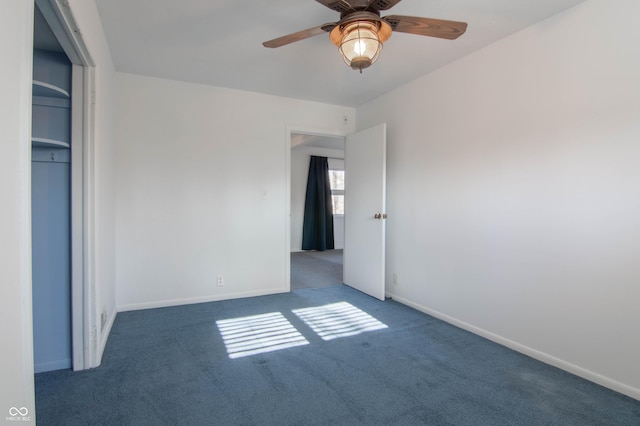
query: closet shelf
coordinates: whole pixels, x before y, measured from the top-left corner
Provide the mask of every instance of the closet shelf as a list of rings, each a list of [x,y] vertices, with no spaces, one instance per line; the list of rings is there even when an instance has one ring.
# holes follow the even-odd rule
[[[62,141],[44,138],[32,137],[32,147],[41,148],[70,148],[69,142]]]
[[[71,98],[69,92],[57,86],[47,83],[35,80],[33,80],[33,96],[37,96],[54,98],[65,99]]]

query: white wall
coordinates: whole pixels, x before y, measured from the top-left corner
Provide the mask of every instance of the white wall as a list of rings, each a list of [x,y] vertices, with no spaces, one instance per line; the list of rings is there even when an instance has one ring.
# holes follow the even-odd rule
[[[2,154],[0,158],[0,197],[2,204],[0,211],[0,284],[0,338],[3,348],[0,354],[1,383],[0,388],[0,413],[6,418],[11,407],[27,408],[31,417],[35,420],[33,369],[33,348],[31,302],[31,240],[30,185],[31,89],[33,38],[33,16],[34,6],[32,2],[21,0],[5,0],[0,3],[0,48],[3,58],[3,65],[0,69],[0,139],[2,143]]]
[[[342,124],[343,116],[355,117],[353,109],[252,93],[117,73],[117,192],[116,223],[117,303],[120,310],[231,298],[285,291],[288,229],[287,168],[289,129],[297,127],[349,132],[354,128]],[[217,274],[223,274],[225,284],[221,288],[216,285]]]
[[[90,225],[93,230],[92,245],[93,256],[90,260],[91,277],[95,291],[95,305],[90,322],[97,328],[97,356],[94,362],[99,364],[116,311],[115,286],[115,118],[114,104],[115,69],[102,27],[99,15],[94,1],[78,0],[70,0],[70,6],[95,65],[95,122],[93,146],[89,148],[93,169],[90,173],[89,184],[92,188],[93,197],[88,203],[91,212]],[[107,325],[101,330],[101,312],[107,313]]]
[[[638,168],[640,157],[640,32],[636,20],[640,13],[640,2],[593,0],[511,36],[357,109],[359,129],[384,121],[388,122],[388,204],[387,289],[395,298],[640,399],[640,340],[638,336],[640,288],[640,174]],[[398,286],[390,285],[393,272],[398,274]]]
[[[330,168],[333,160],[334,165],[340,163],[336,159],[342,159],[341,167],[344,169],[344,150],[340,150],[307,146],[296,146],[291,149],[291,246],[290,250],[293,252],[302,251],[302,237],[304,218],[304,210],[306,195],[306,188],[308,177],[310,159],[311,155],[318,156],[331,157],[330,162]],[[335,249],[344,249],[344,216],[339,216],[334,216],[334,245]]]

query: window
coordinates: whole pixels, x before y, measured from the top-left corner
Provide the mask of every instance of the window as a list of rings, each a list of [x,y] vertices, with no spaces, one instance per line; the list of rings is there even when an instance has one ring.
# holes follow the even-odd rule
[[[344,215],[344,182],[345,174],[344,170],[329,170],[330,185],[332,194],[333,212],[334,215]]]

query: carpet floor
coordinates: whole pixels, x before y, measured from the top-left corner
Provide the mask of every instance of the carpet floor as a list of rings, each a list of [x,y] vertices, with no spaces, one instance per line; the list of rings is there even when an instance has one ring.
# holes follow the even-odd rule
[[[61,371],[37,374],[35,378],[38,425],[494,425],[640,425],[640,402],[529,358],[391,300],[382,302],[343,285],[317,289],[304,289],[285,294],[121,313],[116,318],[100,368],[81,372]]]
[[[343,280],[343,250],[337,250],[315,251],[307,251],[291,253],[291,289],[295,290],[307,288],[319,288],[342,284]]]

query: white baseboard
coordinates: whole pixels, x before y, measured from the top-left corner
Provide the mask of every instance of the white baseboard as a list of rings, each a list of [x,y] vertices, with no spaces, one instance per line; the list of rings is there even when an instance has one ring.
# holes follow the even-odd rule
[[[138,310],[159,308],[166,307],[192,304],[212,302],[226,300],[251,297],[268,295],[289,292],[284,287],[283,288],[235,293],[220,295],[215,295],[190,298],[174,299],[140,303],[128,304],[117,307],[117,312],[122,312]]]
[[[96,365],[91,368],[100,367],[105,348],[113,325],[117,314],[117,312],[115,309],[108,315],[108,319],[106,324],[100,335],[100,341],[97,349],[96,360]]]
[[[460,328],[480,336],[545,363],[620,393],[640,401],[640,389],[635,388],[561,359],[524,345],[455,318],[413,302],[391,293],[386,294],[394,300]]]

